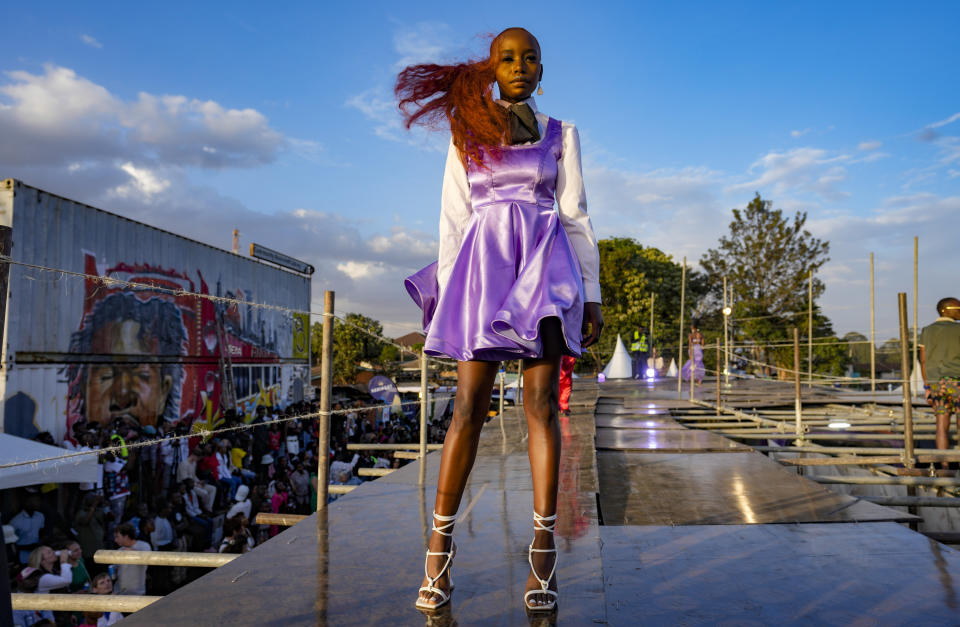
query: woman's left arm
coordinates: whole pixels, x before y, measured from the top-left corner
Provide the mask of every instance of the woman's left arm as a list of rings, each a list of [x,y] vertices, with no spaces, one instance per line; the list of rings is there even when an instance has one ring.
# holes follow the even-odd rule
[[[587,205],[582,173],[580,144],[578,130],[572,124],[562,123],[562,153],[558,165],[556,195],[560,220],[579,260],[585,295],[584,316],[585,338],[582,346],[586,347],[596,342],[599,337],[603,324],[600,308],[601,294],[599,279],[599,254],[596,237],[587,210]],[[590,333],[586,335],[586,328],[589,323]]]

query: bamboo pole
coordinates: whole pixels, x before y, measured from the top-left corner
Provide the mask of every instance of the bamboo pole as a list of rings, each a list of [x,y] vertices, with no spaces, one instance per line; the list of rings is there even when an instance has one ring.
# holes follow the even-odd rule
[[[419,443],[397,443],[393,444],[385,443],[347,443],[347,450],[400,450],[415,451],[419,450]],[[427,444],[427,450],[442,450],[443,444],[437,443],[435,444]]]
[[[653,329],[654,323],[654,310],[655,294],[651,291],[650,298],[650,317],[649,346],[649,351],[648,355],[653,357],[654,368],[656,363],[656,353],[654,345],[654,333]],[[641,375],[641,379],[645,379],[647,374],[648,364],[644,363],[641,368],[642,372]]]
[[[721,416],[721,378],[718,370],[716,377],[716,415]],[[716,357],[718,366],[719,367],[721,357],[720,348],[720,341],[717,337],[716,344]]]
[[[813,331],[813,271],[810,270],[809,275],[808,298],[808,370],[807,377],[808,387],[812,388]]]
[[[499,403],[498,414],[501,418],[501,423],[502,421],[504,404],[505,384],[504,386],[505,373],[503,369],[501,369],[498,374],[499,382]]]
[[[887,506],[904,506],[927,507],[960,507],[960,498],[943,497],[899,496],[886,496],[858,495],[859,499],[871,502],[878,505]]]
[[[10,601],[11,595],[6,546],[4,550],[0,551],[0,625],[13,624],[13,615]],[[10,263],[2,263],[0,267],[0,345],[3,345],[8,294],[9,274]],[[12,245],[12,226],[0,226],[0,254],[10,257]],[[3,362],[0,366],[7,372],[8,364]],[[4,523],[9,522],[3,519]]]
[[[729,359],[729,345],[728,324],[729,316],[727,312],[729,306],[728,302],[727,281],[727,276],[723,277],[723,304],[724,344],[724,355],[722,371],[724,376],[724,384],[729,388],[729,373],[726,364]],[[718,376],[721,369],[720,363],[718,365]]]
[[[919,300],[918,285],[918,237],[914,236],[914,280],[913,331],[913,359],[911,368],[919,364],[918,359],[918,327],[919,323],[918,314],[918,304]],[[921,393],[919,387],[917,390],[913,390],[914,394],[920,397]]]
[[[778,458],[776,461],[782,465],[791,466],[822,466],[894,464],[902,462],[900,455],[885,455],[887,456],[835,457],[803,458]]]
[[[333,494],[341,495],[349,493],[358,487],[357,485],[346,485],[334,484],[328,486],[328,493]]]
[[[304,515],[271,513],[262,512],[256,514],[255,523],[259,525],[267,525],[292,526],[297,524],[308,517]]]
[[[141,551],[115,550],[97,550],[94,555],[94,562],[101,564],[132,564],[136,565],[198,567],[215,568],[226,564],[237,558],[240,554],[230,554],[195,552]]]
[[[109,595],[89,594],[53,594],[15,593],[10,595],[13,610],[21,610],[97,612],[115,612],[130,613],[138,611],[159,600],[164,597],[158,596],[141,596],[113,594]]]
[[[686,278],[686,255],[683,258],[681,281],[681,298],[679,322],[679,347],[677,355],[677,367],[682,369],[683,362],[682,358],[683,354],[684,318]],[[682,398],[682,372],[678,371],[677,378],[677,390],[678,398]]]
[[[523,395],[522,391],[523,385],[523,361],[521,358],[518,362],[518,373],[516,401],[515,402],[517,406],[522,406],[522,399]]]
[[[421,356],[420,415],[419,467],[419,474],[418,483],[423,484],[426,476],[427,436],[427,414],[429,405],[428,394],[428,367],[427,356],[424,350],[421,350]]]
[[[900,292],[898,298],[900,330],[901,366],[903,377],[902,387],[903,393],[904,433],[905,464],[908,469],[914,467],[914,453],[912,407],[912,398],[909,374],[908,325],[907,327],[908,314],[906,298],[906,293]]]
[[[874,397],[875,402],[876,384],[876,372],[875,351],[876,347],[875,324],[875,295],[874,272],[874,253],[871,252],[869,259],[870,272],[869,276],[870,282],[870,357],[871,379],[871,393]]]
[[[795,401],[794,405],[795,415],[795,433],[798,443],[802,445],[803,439],[802,410],[801,391],[800,365],[799,344],[799,330],[795,326],[793,330],[794,346],[794,387]]]
[[[391,468],[359,468],[357,471],[358,476],[376,477],[385,476],[392,473],[397,469]]]
[[[809,476],[810,479],[819,483],[828,484],[878,485],[895,485],[941,487],[953,487],[960,486],[960,479],[955,478],[935,477],[889,476]]]
[[[316,507],[318,512],[326,511],[329,481],[329,469],[330,409],[332,389],[333,336],[334,314],[334,291],[326,290],[324,296],[324,314],[322,332],[321,374],[321,395],[319,412],[318,435],[317,503]]]

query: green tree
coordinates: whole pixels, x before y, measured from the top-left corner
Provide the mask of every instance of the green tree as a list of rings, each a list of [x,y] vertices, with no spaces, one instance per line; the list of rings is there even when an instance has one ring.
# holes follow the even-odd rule
[[[321,361],[322,343],[322,324],[319,322],[314,322],[310,330],[311,337],[310,340],[312,363],[314,365],[320,365]]]
[[[745,209],[733,209],[734,218],[729,227],[729,236],[721,237],[718,248],[708,250],[701,259],[700,263],[712,287],[713,294],[722,300],[722,281],[726,276],[736,301],[748,304],[754,310],[765,314],[782,315],[798,311],[805,305],[808,297],[808,272],[816,272],[828,261],[829,244],[814,237],[804,227],[807,217],[805,212],[797,212],[791,221],[779,210],[772,209],[772,201],[763,200],[758,193]],[[824,292],[824,284],[815,275],[813,283],[814,302]]]
[[[618,333],[628,344],[634,330],[640,326],[647,328],[650,324],[650,293],[654,294],[654,326],[652,333],[654,344],[665,358],[675,357],[678,334],[682,269],[670,256],[653,247],[645,247],[631,238],[600,239],[600,281],[603,300],[604,331],[599,343],[583,354],[588,369],[601,370],[612,354]],[[705,294],[706,285],[702,277],[688,268],[685,319],[688,320],[697,300]]]
[[[809,272],[815,273],[828,261],[829,244],[814,237],[805,228],[806,212],[798,212],[790,219],[757,193],[744,209],[733,209],[733,219],[729,226],[729,234],[720,238],[719,247],[706,251],[700,262],[710,286],[711,298],[705,308],[718,312],[723,296],[723,280],[726,276],[732,299],[732,322],[737,338],[749,344],[752,360],[784,368],[793,368],[792,348],[768,350],[767,346],[792,341],[792,327],[797,326],[805,335],[812,330],[807,329],[806,315],[809,299]],[[814,337],[829,338],[833,333],[829,320],[815,306]],[[823,348],[819,359],[821,367],[832,373],[843,367],[838,361],[843,351],[835,353]],[[814,301],[824,292],[823,282],[814,275],[812,292]]]
[[[333,381],[341,384],[354,382],[359,369],[360,362],[365,360],[376,361],[380,356],[383,349],[383,342],[375,338],[382,335],[382,324],[373,319],[356,313],[348,313],[345,317],[345,322],[336,321],[333,336]]]

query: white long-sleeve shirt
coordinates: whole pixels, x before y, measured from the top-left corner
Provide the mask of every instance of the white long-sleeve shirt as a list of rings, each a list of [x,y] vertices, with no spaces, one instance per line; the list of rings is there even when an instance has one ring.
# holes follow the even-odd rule
[[[562,150],[558,166],[555,196],[560,220],[579,260],[586,301],[601,303],[599,279],[599,254],[596,237],[587,211],[586,197],[582,175],[580,143],[577,128],[564,121],[561,128]],[[451,140],[446,162],[441,195],[441,214],[439,232],[438,282],[441,294],[449,279],[454,261],[473,212],[468,177],[456,149]],[[524,101],[536,112],[541,137],[544,136],[549,117],[537,111],[535,102],[532,97]]]
[[[53,590],[69,586],[72,581],[72,568],[70,564],[66,562],[60,562],[60,573],[56,574],[46,573],[41,576],[38,583],[37,593],[49,593]]]

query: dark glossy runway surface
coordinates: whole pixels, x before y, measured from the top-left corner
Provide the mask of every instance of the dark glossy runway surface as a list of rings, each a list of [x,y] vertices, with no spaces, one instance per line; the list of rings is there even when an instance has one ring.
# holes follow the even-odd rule
[[[420,583],[440,453],[428,455],[427,484],[419,486],[417,463],[361,487],[330,505],[327,522],[311,517],[249,553],[124,620],[125,625],[525,625],[530,624],[611,625],[871,625],[960,624],[960,552],[935,543],[894,522],[905,514],[834,493],[753,451],[721,447],[671,419],[670,410],[691,408],[676,399],[676,391],[630,382],[609,382],[601,386],[595,429],[593,399],[598,386],[582,379],[575,388],[575,415],[564,421],[558,517],[560,609],[550,620],[529,622],[520,603],[528,571],[526,547],[532,536],[532,497],[524,421],[515,413],[486,424],[454,534],[458,549],[453,571],[456,585],[451,608],[429,618],[412,607]],[[672,442],[679,432],[684,453],[637,446],[636,442]],[[627,448],[597,448],[628,443]]]

